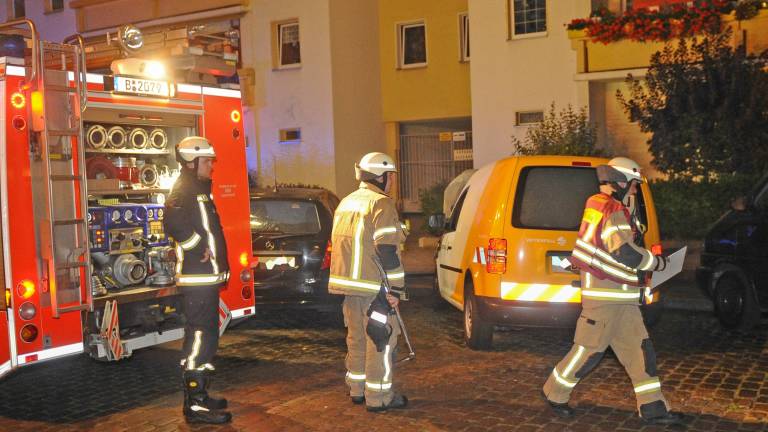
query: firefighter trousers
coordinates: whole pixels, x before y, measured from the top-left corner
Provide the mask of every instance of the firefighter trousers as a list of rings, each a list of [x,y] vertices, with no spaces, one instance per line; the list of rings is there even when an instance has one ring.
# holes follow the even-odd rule
[[[669,405],[663,396],[657,372],[655,351],[645,327],[639,307],[635,305],[606,305],[593,308],[583,309],[577,323],[573,346],[569,352],[555,367],[545,383],[543,390],[548,400],[558,403],[567,403],[573,389],[579,381],[598,365],[606,349],[610,346],[632,381],[639,412],[658,411],[669,411]]]
[[[344,321],[347,328],[347,347],[346,366],[347,372],[345,380],[350,389],[350,397],[365,396],[367,405],[376,407],[389,404],[394,396],[392,385],[393,379],[393,361],[400,328],[394,315],[388,315],[388,324],[392,329],[389,339],[384,351],[378,353],[375,345],[366,334],[366,328],[368,320],[367,311],[375,296],[347,296],[344,300],[343,307]]]
[[[213,286],[189,286],[181,288],[184,310],[186,319],[184,339],[183,343],[181,365],[187,370],[213,370],[212,359],[217,351],[219,335],[219,285]]]

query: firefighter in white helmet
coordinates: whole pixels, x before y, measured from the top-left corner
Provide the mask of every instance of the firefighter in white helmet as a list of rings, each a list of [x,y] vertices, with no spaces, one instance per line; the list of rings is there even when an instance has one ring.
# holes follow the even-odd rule
[[[213,370],[212,359],[218,347],[218,322],[219,288],[227,282],[229,275],[226,244],[221,225],[211,191],[211,177],[215,155],[214,148],[206,138],[193,136],[184,139],[176,146],[176,155],[181,167],[181,172],[165,205],[164,227],[167,234],[175,240],[177,260],[176,271],[176,283],[182,295],[186,320],[181,364],[183,369],[184,397],[183,412],[188,423],[225,423],[231,421],[231,413],[223,411],[227,406],[227,400],[210,397],[207,392]]]
[[[408,401],[405,396],[393,391],[393,355],[400,329],[390,308],[397,306],[404,289],[404,271],[400,255],[400,247],[406,237],[400,223],[394,201],[389,195],[394,185],[396,170],[394,159],[383,153],[375,152],[365,155],[355,166],[356,178],[361,181],[359,188],[341,201],[335,212],[332,238],[333,252],[331,258],[329,289],[331,293],[344,295],[343,311],[347,334],[346,378],[352,402],[356,404],[366,403],[368,410],[376,412],[405,407]],[[391,294],[383,293],[382,280],[376,259],[384,270],[392,287]]]
[[[639,415],[646,422],[656,424],[678,424],[683,420],[680,415],[669,411],[669,404],[663,396],[657,372],[656,355],[642,318],[639,306],[643,300],[649,272],[663,270],[667,263],[666,258],[653,253],[642,246],[642,234],[630,213],[628,202],[643,181],[639,165],[628,158],[618,157],[596,168],[601,191],[587,200],[576,244],[570,260],[581,273],[582,313],[578,320],[572,349],[553,369],[544,386],[543,393],[552,410],[559,416],[568,417],[574,414],[567,402],[575,385],[600,362],[606,348],[610,346],[625,369],[633,383]]]

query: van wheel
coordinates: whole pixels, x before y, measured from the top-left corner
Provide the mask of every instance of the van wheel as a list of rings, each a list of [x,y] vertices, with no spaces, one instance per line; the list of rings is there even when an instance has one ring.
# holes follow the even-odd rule
[[[760,309],[753,289],[741,276],[734,272],[727,272],[717,280],[715,290],[715,308],[718,318],[723,326],[729,329],[733,329],[743,331],[749,330],[757,324],[760,318]]]
[[[474,350],[486,350],[492,348],[493,325],[484,321],[479,314],[478,301],[474,294],[471,279],[468,279],[465,287],[464,312],[464,320],[465,340],[468,347]]]

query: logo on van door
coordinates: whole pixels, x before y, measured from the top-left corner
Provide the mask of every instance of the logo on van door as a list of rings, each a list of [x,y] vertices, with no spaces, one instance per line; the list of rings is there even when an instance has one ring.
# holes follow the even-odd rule
[[[533,243],[556,244],[560,246],[565,246],[565,245],[567,241],[565,237],[561,236],[556,239],[557,240],[538,238],[527,238],[525,241],[528,243]]]

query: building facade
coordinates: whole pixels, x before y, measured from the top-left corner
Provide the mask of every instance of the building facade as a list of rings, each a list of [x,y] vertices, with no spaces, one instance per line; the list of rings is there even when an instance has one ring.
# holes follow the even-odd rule
[[[435,185],[445,183],[472,165],[472,106],[469,87],[470,59],[469,31],[470,27],[467,0],[379,0],[378,46],[381,69],[382,116],[385,125],[388,151],[397,154],[401,167],[399,192],[403,211],[420,211],[419,193]]]

